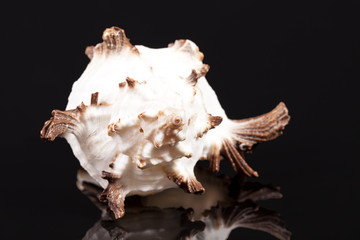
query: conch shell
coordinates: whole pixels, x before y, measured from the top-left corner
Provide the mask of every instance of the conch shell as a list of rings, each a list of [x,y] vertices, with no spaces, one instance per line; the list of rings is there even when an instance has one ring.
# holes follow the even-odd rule
[[[209,70],[209,66],[202,63],[203,55],[195,44],[188,40],[177,40],[166,48],[153,49],[142,46],[133,46],[126,37],[123,30],[116,27],[105,29],[102,42],[94,47],[88,47],[85,52],[91,60],[83,74],[73,85],[65,111],[53,110],[51,119],[46,121],[41,132],[41,138],[50,142],[60,135],[67,140],[81,165],[104,191],[99,198],[107,202],[117,218],[124,216],[124,200],[126,195],[147,195],[178,186],[190,193],[201,193],[205,190],[194,174],[193,168],[198,160],[206,159],[210,161],[210,167],[215,172],[219,172],[219,163],[222,156],[230,162],[235,171],[242,171],[249,176],[258,176],[257,172],[251,169],[245,161],[243,153],[250,151],[255,144],[273,139],[281,135],[290,118],[285,104],[281,103],[272,111],[258,117],[241,120],[232,120],[228,119],[218,100],[216,95],[204,77]]]

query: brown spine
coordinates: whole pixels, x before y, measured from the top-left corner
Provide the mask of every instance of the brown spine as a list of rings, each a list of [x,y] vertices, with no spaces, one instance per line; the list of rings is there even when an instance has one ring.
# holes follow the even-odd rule
[[[126,86],[126,82],[123,82],[119,83],[119,88],[124,88]]]
[[[263,142],[275,139],[282,134],[285,127],[288,123],[291,117],[288,114],[288,110],[283,102],[281,102],[270,112],[256,117],[233,121],[239,125],[234,131],[234,140],[238,142],[241,150],[246,151],[251,151],[253,145]]]
[[[125,198],[125,196],[122,185],[118,181],[120,178],[111,173],[104,171],[102,173],[102,178],[108,180],[108,185],[104,190],[99,197],[99,200],[103,202],[107,201],[110,209],[114,214],[115,218],[118,219],[124,216],[125,212],[124,204]]]
[[[130,49],[134,54],[139,54],[138,50],[131,44],[128,38],[127,38],[123,29],[116,27],[110,27],[112,28],[107,28],[104,32],[102,38],[103,38],[103,42],[99,44],[98,44],[94,47],[88,47],[85,52],[91,60],[93,58],[94,54],[100,55],[105,54],[105,56],[107,56],[111,54],[118,54],[124,50],[126,48]]]
[[[40,132],[40,138],[46,141],[53,141],[56,137],[60,136],[67,131],[72,131],[76,126],[79,122],[79,116],[86,111],[87,106],[82,102],[82,103],[75,108],[76,109],[62,111],[60,110],[52,110],[52,116],[49,120],[45,122],[43,127]],[[97,105],[98,99],[98,92],[96,92],[91,95],[91,105]]]
[[[127,85],[128,83],[129,88],[134,88],[137,81],[136,81],[133,79],[129,77],[127,77],[126,79]]]
[[[200,194],[205,192],[205,190],[204,188],[199,181],[196,180],[195,177],[187,177],[187,178],[175,172],[168,172],[167,175],[168,178],[175,183],[186,192],[189,193],[193,193]]]
[[[209,155],[208,157],[210,164],[210,169],[214,172],[216,173],[219,172],[220,164],[220,151],[217,145],[213,145]]]
[[[253,146],[256,144],[267,141],[272,140],[281,135],[283,130],[290,120],[290,116],[288,114],[288,110],[282,101],[278,106],[268,113],[256,117],[240,120],[232,120],[235,124],[233,131],[233,135],[231,139],[227,139],[223,141],[222,150],[222,154],[230,163],[236,172],[243,171],[248,177],[258,177],[258,173],[251,168],[246,162],[244,156],[244,152],[251,152]]]
[[[136,88],[134,87],[141,84],[146,84],[146,81],[140,82],[129,77],[126,77],[126,81],[119,83],[119,88],[123,88],[127,85],[130,89]]]
[[[40,138],[44,140],[45,141],[53,141],[55,138],[64,133],[68,130],[74,129],[75,127],[78,123],[79,122],[78,117],[79,113],[85,111],[86,107],[82,102],[76,109],[63,111],[57,110],[53,110],[52,112],[52,116],[50,120],[46,121],[43,127],[40,132]]]
[[[195,44],[191,44],[191,41],[182,39],[178,40],[177,39],[174,43],[170,43],[168,46],[168,47],[173,48],[179,51],[183,52],[187,54],[191,57],[197,58],[198,60],[202,61],[204,57],[203,53],[200,52],[198,48]]]
[[[98,103],[98,94],[100,93],[96,92],[92,94],[91,97],[91,104],[92,106],[96,106]]]
[[[210,114],[209,113],[210,129],[214,128],[219,125],[220,125],[223,119],[221,116],[213,116]]]
[[[94,48],[96,47],[92,46],[87,46],[89,47],[86,47],[85,53],[91,61],[92,57],[93,59],[94,53]]]
[[[246,162],[241,152],[236,149],[232,143],[227,140],[225,140],[223,144],[224,153],[224,157],[230,162],[234,170],[238,172],[241,169],[247,176],[252,177],[258,177],[258,173],[251,168]]]
[[[193,69],[190,75],[186,78],[187,82],[193,86],[195,86],[199,78],[200,78],[206,75],[210,68],[210,66],[206,64],[203,64],[201,68],[199,70]]]

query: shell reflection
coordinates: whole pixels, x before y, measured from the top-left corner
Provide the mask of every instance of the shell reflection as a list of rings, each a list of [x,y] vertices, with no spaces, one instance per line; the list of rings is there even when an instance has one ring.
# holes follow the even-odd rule
[[[232,230],[241,227],[266,232],[281,240],[290,239],[291,233],[286,227],[283,218],[277,213],[261,207],[255,202],[259,200],[277,199],[282,197],[279,187],[246,181],[244,175],[239,174],[232,178],[224,176],[216,176],[209,171],[196,166],[195,170],[196,175],[203,183],[207,190],[203,195],[190,195],[185,193],[180,189],[170,189],[154,195],[144,197],[134,196],[126,199],[127,214],[122,219],[116,219],[107,205],[97,200],[103,190],[91,183],[85,171],[79,169],[78,178],[78,187],[102,212],[101,218],[92,228],[88,230],[83,240],[144,239],[227,239]]]

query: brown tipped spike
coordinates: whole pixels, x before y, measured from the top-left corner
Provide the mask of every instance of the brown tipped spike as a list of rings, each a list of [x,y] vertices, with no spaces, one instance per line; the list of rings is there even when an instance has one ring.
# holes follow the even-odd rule
[[[109,182],[108,186],[107,187],[99,197],[100,202],[101,201],[108,201],[108,205],[110,209],[114,214],[116,219],[118,219],[124,216],[125,212],[124,206],[125,196],[122,186],[113,182]]]
[[[206,74],[209,70],[210,66],[206,64],[203,64],[201,68],[197,70],[195,69],[193,69],[191,73],[186,79],[187,82],[193,86],[195,86],[197,83],[198,79],[206,75]]]
[[[195,177],[185,177],[175,172],[167,172],[167,177],[172,181],[175,183],[186,192],[189,193],[201,194],[205,192],[205,190],[201,183],[198,181],[197,181]]]
[[[251,168],[246,162],[244,158],[233,145],[230,141],[226,140],[225,140],[223,144],[223,148],[225,152],[225,157],[231,164],[234,169],[237,173],[240,169],[249,177],[258,177],[258,173]]]
[[[135,87],[136,81],[133,79],[129,77],[127,77],[126,79],[127,85],[128,83],[129,88],[134,88]]]
[[[102,176],[100,176],[104,179],[105,179],[109,181],[109,183],[115,181],[115,180],[120,178],[121,177],[111,172],[103,171],[102,172]]]
[[[78,107],[72,110],[61,111],[59,110],[53,110],[52,112],[52,116],[49,120],[45,122],[43,127],[40,132],[40,138],[44,140],[45,141],[51,141],[55,140],[55,138],[61,135],[66,132],[70,132],[75,128],[79,121],[79,114],[80,114],[86,110],[86,107],[82,102]]]
[[[102,171],[102,178],[108,180],[108,185],[104,190],[99,197],[100,202],[101,201],[107,201],[109,207],[114,214],[116,219],[123,217],[123,216],[125,212],[124,208],[124,204],[125,196],[123,187],[120,183],[120,177],[113,173],[105,171]]]
[[[181,40],[174,40],[176,41],[172,44],[169,45],[171,45],[170,47],[177,49],[190,55],[195,55],[196,53],[196,49],[194,49],[189,40],[183,39],[179,39]]]
[[[211,149],[211,151],[208,157],[210,164],[210,169],[214,172],[216,173],[219,172],[220,162],[220,151],[217,145],[213,145]]]
[[[239,120],[233,120],[233,122],[237,124],[236,128],[234,130],[234,140],[238,142],[240,146],[241,150],[247,151],[251,151],[253,145],[274,139],[281,135],[283,130],[290,120],[290,116],[288,114],[288,110],[283,102],[280,102],[273,110],[265,114],[256,117]]]
[[[77,108],[76,109],[80,112],[84,112],[86,110],[86,106],[82,101],[81,104],[77,106]]]
[[[92,57],[93,59],[94,53],[94,48],[96,47],[92,46],[87,46],[89,47],[86,47],[85,53],[91,61]]]
[[[237,166],[236,166],[233,158],[231,154],[227,145],[227,144],[224,143],[222,149],[223,147],[224,153],[225,151],[224,155],[225,159],[227,159],[231,165],[234,170],[234,171],[238,172],[238,170]]]
[[[124,88],[126,86],[126,82],[123,82],[119,83],[119,88]]]
[[[92,106],[96,106],[98,103],[98,94],[100,93],[96,92],[92,94],[91,97],[91,104]]]
[[[109,180],[113,179],[112,174],[112,173],[106,171],[102,171],[102,176],[100,176],[104,179]]]
[[[116,51],[120,52],[126,40],[127,40],[124,30],[117,27],[112,27],[105,30],[102,37],[106,46],[108,50]]]
[[[189,40],[179,39],[181,40],[177,40],[173,43],[168,44],[168,48],[169,47],[187,54],[192,58],[196,58],[201,61],[202,61],[204,56],[203,53],[200,52],[198,47],[193,43]]]
[[[111,54],[118,54],[122,52],[125,48],[129,49],[133,54],[139,54],[138,50],[131,44],[128,38],[127,38],[123,29],[116,27],[110,27],[112,28],[107,28],[104,32],[102,37],[103,39],[103,43],[98,44],[94,47],[92,52],[91,46],[86,49],[86,53],[90,59],[92,59],[94,55],[103,55],[107,56]]]
[[[175,46],[175,44],[177,48],[181,48],[185,43],[187,41],[183,39],[179,39],[172,43],[169,43],[168,46],[170,48]]]
[[[200,70],[200,74],[201,76],[205,76],[210,69],[210,66],[207,64],[203,64]]]
[[[193,86],[195,86],[197,82],[198,78],[197,77],[197,73],[195,69],[193,69],[190,75],[186,78],[187,82],[191,84]]]
[[[43,127],[40,132],[40,138],[45,141],[52,141],[55,139],[50,138],[52,137],[48,138],[46,137],[48,130],[48,129],[52,122],[53,118],[51,118],[51,119],[45,122]]]
[[[214,128],[219,125],[220,125],[223,119],[221,116],[212,116],[210,113],[209,115],[210,127],[211,125],[210,129]]]

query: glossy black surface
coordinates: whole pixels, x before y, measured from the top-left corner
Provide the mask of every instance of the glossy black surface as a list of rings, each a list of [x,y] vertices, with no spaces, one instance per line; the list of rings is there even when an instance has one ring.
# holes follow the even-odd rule
[[[280,101],[284,101],[288,107],[292,118],[283,135],[278,139],[258,146],[251,155],[246,156],[250,165],[259,172],[259,182],[281,186],[282,199],[261,202],[261,206],[281,214],[285,220],[287,228],[292,232],[292,239],[353,239],[353,235],[358,232],[359,193],[358,186],[359,156],[358,152],[360,128],[358,82],[360,78],[360,41],[358,5],[355,1],[228,1],[195,3],[191,2],[165,2],[100,1],[96,3],[82,2],[13,2],[4,3],[1,25],[2,67],[1,88],[2,151],[0,180],[4,187],[1,192],[0,229],[0,239],[82,239],[86,233],[100,218],[99,210],[76,188],[76,173],[79,165],[67,143],[62,138],[50,144],[39,140],[39,132],[43,124],[49,117],[52,109],[64,109],[73,83],[81,74],[89,61],[84,53],[85,47],[100,42],[102,31],[107,27],[115,25],[124,28],[132,43],[155,47],[163,47],[176,39],[185,38],[193,40],[205,55],[204,62],[212,66],[206,78],[216,91],[222,105],[230,118],[242,118],[259,115],[272,109]],[[274,239],[269,234],[241,228],[232,232],[229,239]],[[222,172],[228,175],[234,174],[228,164],[223,163]]]
[[[153,195],[141,197],[137,196],[127,197],[125,204],[125,216],[120,219],[116,219],[106,203],[99,202],[99,195],[104,190],[90,183],[78,180],[77,184],[81,190],[102,212],[101,218],[92,228],[88,230],[83,240],[112,239],[191,239],[195,240],[206,239],[226,239],[235,230],[240,228],[261,231],[281,240],[290,240],[291,233],[286,227],[284,219],[277,213],[261,207],[257,202],[273,199],[281,199],[282,195],[279,187],[257,182],[245,181],[244,174],[237,174],[233,178],[223,175],[216,175],[203,167],[195,166],[195,174],[206,190],[202,195],[191,195],[179,189],[169,189]]]

